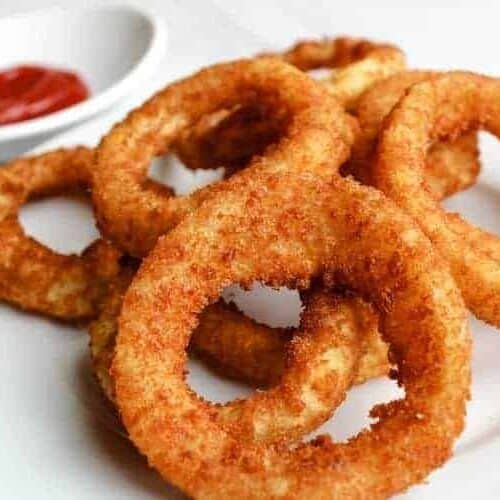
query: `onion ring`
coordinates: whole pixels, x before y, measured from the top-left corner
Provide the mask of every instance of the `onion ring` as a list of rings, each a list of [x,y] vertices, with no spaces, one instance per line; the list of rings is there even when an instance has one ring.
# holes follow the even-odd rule
[[[452,139],[465,132],[480,126],[500,138],[500,80],[465,72],[452,72],[413,86],[392,112],[382,133],[374,173],[375,185],[382,190],[415,219],[450,265],[453,274],[464,296],[466,303],[476,316],[496,326],[500,326],[500,243],[498,237],[474,227],[456,214],[447,214],[431,194],[426,190],[422,180],[428,143],[438,139]],[[411,128],[411,133],[405,132]]]
[[[361,132],[354,146],[352,156],[345,167],[345,172],[351,174],[362,183],[373,185],[373,180],[371,176],[372,166],[376,150],[377,140],[385,118],[412,85],[439,76],[439,73],[427,71],[408,71],[388,78],[376,84],[362,95],[356,109],[356,115],[360,123]],[[477,132],[470,132],[452,140],[436,141],[429,150],[425,169],[425,180],[428,188],[436,198],[440,200],[450,195],[470,187],[476,180],[480,170]]]
[[[405,69],[405,57],[401,50],[391,45],[374,43],[363,39],[342,37],[332,39],[302,41],[283,53],[271,53],[270,56],[280,58],[304,71],[322,68],[338,68],[330,78],[322,81],[330,92],[352,110],[363,92],[378,81]],[[275,141],[283,127],[276,115],[255,107],[247,108],[239,108],[231,110],[224,110],[202,120],[183,135],[175,144],[175,151],[183,163],[190,168],[207,169],[222,165],[231,171],[246,164],[253,155],[261,154],[267,145]]]
[[[278,57],[304,71],[322,68],[335,68],[336,70],[323,82],[331,93],[336,97],[350,110],[355,105],[359,96],[376,82],[405,69],[405,54],[398,48],[392,45],[377,43],[364,39],[345,37],[327,38],[320,41],[314,40],[301,41],[288,50],[281,54],[269,54]]]
[[[152,253],[145,259],[125,297],[120,319],[113,369],[118,407],[131,439],[153,467],[190,496],[216,498],[308,497],[383,497],[402,490],[419,481],[449,457],[453,441],[463,428],[464,407],[469,393],[470,338],[463,301],[443,261],[414,223],[378,192],[334,175],[327,182],[324,168],[315,175],[310,165],[323,151],[307,148],[308,161],[295,161],[294,155],[304,154],[303,147],[289,147],[287,142],[220,185],[218,192],[159,241]],[[274,286],[297,284],[305,287],[311,278],[326,271],[331,284],[349,286],[373,303],[381,315],[381,330],[399,367],[398,378],[407,391],[404,399],[376,409],[379,422],[347,443],[334,445],[325,440],[289,449],[242,438],[213,418],[213,406],[193,393],[184,380],[185,351],[198,314],[209,303],[215,301],[224,287],[235,282],[247,287],[256,279]]]
[[[107,242],[98,240],[79,256],[59,254],[26,235],[18,220],[18,213],[21,206],[31,199],[83,190],[88,187],[90,179],[89,167],[93,160],[93,150],[81,147],[68,150],[59,150],[37,156],[18,159],[2,167],[0,171],[0,243],[2,247],[2,258],[0,264],[0,298],[23,309],[67,321],[79,321],[93,317],[97,314],[96,306],[105,292],[107,281],[118,272],[120,254]]]
[[[331,115],[331,120],[341,117],[342,127],[331,127],[332,138],[322,137],[320,132],[314,132],[316,140],[332,149],[334,144],[352,140],[354,123],[338,106],[325,90],[315,83],[306,74],[278,60],[261,58],[217,65],[201,71],[197,75],[169,86],[130,114],[124,121],[116,125],[103,139],[97,150],[97,160],[93,175],[93,199],[98,225],[104,235],[130,255],[138,257],[146,255],[160,236],[176,225],[204,199],[217,190],[217,184],[201,189],[187,197],[172,197],[162,186],[147,180],[146,175],[151,157],[163,151],[185,131],[205,115],[237,106],[267,106],[286,118],[286,129],[296,122],[298,114],[306,122],[304,130],[294,129],[305,140],[313,122],[325,122],[325,114]],[[313,106],[320,115],[315,121],[308,118]],[[330,163],[337,157],[334,152],[331,157],[325,156],[323,162]],[[317,103],[322,101],[326,104],[318,111]]]

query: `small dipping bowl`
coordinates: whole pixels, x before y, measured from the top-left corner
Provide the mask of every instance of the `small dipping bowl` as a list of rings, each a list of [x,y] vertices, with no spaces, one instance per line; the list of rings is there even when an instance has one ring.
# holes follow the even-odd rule
[[[54,133],[91,117],[109,108],[148,80],[159,65],[167,47],[167,29],[162,19],[145,9],[133,6],[106,5],[80,8],[57,7],[0,18],[0,71],[19,65],[38,65],[76,72],[89,87],[90,96],[80,103],[44,116],[12,124],[0,125],[0,161],[5,161],[31,148],[50,137]]]

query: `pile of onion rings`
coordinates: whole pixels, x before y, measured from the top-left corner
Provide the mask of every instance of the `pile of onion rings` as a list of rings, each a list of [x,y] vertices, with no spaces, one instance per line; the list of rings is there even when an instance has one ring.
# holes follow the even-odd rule
[[[466,404],[469,398],[471,340],[467,325],[467,309],[495,326],[500,326],[499,277],[500,252],[497,238],[442,210],[439,201],[474,184],[480,172],[478,128],[500,135],[500,80],[471,73],[407,70],[403,51],[392,45],[345,37],[301,42],[280,53],[266,53],[249,59],[215,65],[167,86],[109,130],[95,149],[79,147],[14,160],[0,169],[0,239],[4,249],[0,265],[0,298],[14,306],[60,320],[88,323],[93,371],[105,395],[115,407],[132,442],[165,479],[193,498],[386,498],[419,483],[451,456],[455,440],[463,430]],[[31,199],[82,191],[93,207],[101,237],[80,255],[61,255],[26,235],[18,219],[19,208]],[[327,435],[305,443],[303,439],[332,416],[352,385],[383,375],[393,377],[405,390],[404,398],[372,409],[375,423],[344,443],[334,443]],[[250,288],[257,281],[270,286],[296,288],[304,304],[298,328],[274,328],[254,320],[220,297],[229,284]],[[182,197],[147,176],[151,159],[169,152],[176,154],[190,169],[224,167],[225,179]],[[217,374],[259,388],[250,397],[216,405],[197,395],[186,382],[186,362],[191,352]],[[307,71],[324,68],[333,71],[325,80],[314,80]]]

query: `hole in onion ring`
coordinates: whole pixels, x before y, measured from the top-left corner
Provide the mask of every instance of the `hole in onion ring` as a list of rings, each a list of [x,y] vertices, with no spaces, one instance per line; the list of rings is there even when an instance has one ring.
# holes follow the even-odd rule
[[[201,169],[208,170],[222,166],[227,167],[224,173],[226,177],[247,165],[254,156],[263,154],[267,147],[276,142],[289,125],[289,116],[285,113],[279,115],[259,105],[238,106],[231,110],[221,110],[206,116],[199,120],[193,128],[173,148],[180,161],[191,170]]]
[[[20,208],[19,219],[22,226],[26,233],[41,243],[60,253],[67,255],[80,252],[99,237],[91,207],[83,195],[74,195],[68,196],[58,196],[29,202]]]
[[[228,303],[232,303],[248,317],[261,324],[276,328],[298,327],[303,306],[298,291],[283,287],[276,289],[256,282],[250,290],[246,290],[236,285],[228,287],[222,294],[223,299]],[[236,399],[249,396],[252,392],[252,388],[248,385],[227,378],[222,367],[218,369],[220,376],[204,363],[191,357],[188,364],[188,381],[192,388],[202,397],[212,402],[223,403]]]
[[[188,195],[201,188],[227,177],[247,164],[253,156],[262,154],[269,145],[277,141],[278,133],[286,127],[286,116],[275,117],[270,111],[258,106],[249,105],[230,111],[224,110],[210,114],[199,120],[184,140],[179,142],[172,150],[177,153],[156,157],[152,162],[147,177],[173,189],[175,196]]]
[[[376,405],[380,403],[387,403],[404,397],[405,392],[403,388],[398,387],[397,383],[387,377],[378,377],[380,378],[370,380],[361,385],[353,387],[348,391],[346,399],[337,409],[333,417],[331,418],[312,433],[302,440],[305,442],[316,436],[327,434],[334,436],[336,442],[344,442],[354,436],[374,422],[374,419],[369,416],[370,410]]]
[[[300,316],[302,308],[302,304],[298,291],[284,287],[274,288],[256,282],[250,290],[245,290],[238,286],[233,286],[229,287],[223,292],[222,296],[226,302],[232,302],[247,316],[265,325],[272,327],[280,328],[297,327],[300,321]]]
[[[362,342],[356,333],[365,330],[368,340],[368,317],[372,328],[374,318],[365,307],[357,309],[348,297],[335,296],[335,290],[311,291],[305,298],[304,308],[299,329],[291,344],[286,345],[291,336],[281,329],[265,328],[266,334],[255,330],[255,339],[251,340],[245,337],[249,327],[242,323],[232,323],[229,328],[213,319],[207,307],[200,317],[200,326],[192,340],[203,360],[217,349],[221,356],[214,368],[219,373],[233,375],[248,361],[254,374],[254,379],[258,379],[262,371],[268,374],[268,387],[272,387],[268,393],[260,393],[256,397],[265,396],[269,405],[280,394],[291,398],[282,410],[287,417],[284,425],[300,425],[297,439],[315,428],[303,421],[310,418],[320,424],[331,416],[330,409],[326,414],[322,404],[317,404],[317,414],[306,412],[303,416],[296,415],[298,400],[291,396],[295,389],[303,391],[303,397],[323,398],[338,397],[330,392],[336,384],[336,378],[330,378],[329,371],[324,364],[332,362],[331,370],[339,370],[339,359],[344,359],[351,368],[358,368],[362,350]],[[248,396],[248,391],[240,391],[237,386],[222,387],[216,378],[208,382],[213,393],[207,394],[207,379],[203,371],[194,379],[199,381],[196,387],[189,381],[191,387],[208,402],[226,402],[237,397]],[[290,377],[295,363],[305,369],[303,354],[305,349],[312,355],[309,346],[307,338],[315,334],[323,347],[316,353],[321,375],[317,378],[311,374],[293,381]],[[235,401],[233,408],[220,409],[230,420],[239,415],[243,420],[248,411],[261,415],[258,400]],[[254,293],[265,295],[263,286],[254,287]],[[341,332],[339,345],[334,342],[336,330]],[[215,327],[216,331],[212,341],[205,338]],[[348,388],[354,380],[349,373],[346,381]],[[351,345],[358,349],[352,358],[349,350]],[[278,376],[270,377],[277,367],[279,371]],[[370,348],[367,340],[363,348],[368,352]],[[341,304],[343,300],[347,301],[345,310]],[[202,322],[210,324],[202,328]],[[295,418],[299,419],[296,424],[292,423]],[[266,416],[262,421],[265,428]],[[366,321],[359,321],[362,316]],[[235,351],[239,353],[235,358]]]
[[[164,157],[158,157],[154,159],[150,167],[148,178],[166,186],[171,187],[176,195],[187,195],[200,188],[220,180],[224,177],[224,168],[222,167],[211,169],[190,169],[185,166],[173,155],[168,155]]]

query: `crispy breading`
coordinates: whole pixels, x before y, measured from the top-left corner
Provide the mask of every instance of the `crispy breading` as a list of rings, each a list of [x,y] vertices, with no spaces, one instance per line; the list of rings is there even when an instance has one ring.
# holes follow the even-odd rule
[[[435,140],[446,138],[451,140],[472,129],[483,128],[500,138],[500,80],[476,74],[463,72],[451,72],[413,86],[390,114],[382,131],[373,174],[375,186],[383,191],[414,218],[449,264],[468,306],[476,316],[496,326],[500,326],[500,241],[498,237],[474,227],[457,214],[448,214],[426,188],[423,180],[427,147]]]
[[[346,117],[334,99],[298,72],[264,59],[213,67],[163,91],[106,139],[111,169],[128,167],[150,129],[172,131],[172,123],[185,116],[184,107],[203,109],[231,104],[237,93],[260,92],[259,84],[271,86],[275,104],[289,108],[292,119],[278,142],[244,169],[219,184],[171,231],[161,238],[143,262],[124,298],[112,370],[120,414],[133,442],[164,477],[196,498],[328,497],[339,498],[377,498],[401,491],[422,479],[451,455],[453,442],[462,429],[470,382],[470,340],[463,301],[446,265],[414,222],[379,192],[339,176],[339,166],[347,159],[353,136]],[[218,299],[224,287],[235,283],[249,287],[256,279],[272,286],[295,286],[302,289],[324,274],[328,284],[349,287],[373,304],[381,315],[380,328],[407,394],[403,400],[378,408],[379,422],[347,443],[334,445],[326,439],[290,449],[282,443],[262,443],[254,439],[246,440],[216,419],[217,407],[197,396],[185,382],[186,349],[202,309]],[[111,161],[111,141],[120,145]],[[200,87],[208,104],[198,105]]]
[[[361,131],[354,146],[352,156],[344,167],[345,173],[349,173],[364,184],[373,185],[372,172],[378,139],[384,120],[398,102],[414,84],[439,76],[439,72],[423,71],[407,71],[395,75],[375,84],[360,97],[355,113],[359,121]],[[438,138],[429,147],[424,170],[425,184],[433,196],[440,200],[455,193],[463,190],[474,184],[479,174],[480,169],[478,143],[478,136],[476,131],[472,131],[451,139],[444,139]]]
[[[146,179],[151,157],[165,150],[202,117],[221,110],[250,105],[256,101],[287,118],[282,121],[284,130],[294,127],[295,135],[307,135],[309,130],[316,129],[307,139],[324,145],[325,154],[321,162],[333,164],[340,153],[347,158],[347,149],[335,146],[351,141],[354,134],[354,120],[346,115],[340,115],[339,107],[322,87],[314,83],[305,73],[276,59],[261,58],[214,66],[199,72],[195,77],[176,82],[157,94],[113,128],[102,140],[97,150],[95,167],[93,171],[93,198],[98,224],[103,234],[125,251],[136,257],[144,256],[157,241],[158,237],[174,227],[203,200],[218,190],[215,184],[187,196],[172,197],[163,186]],[[340,126],[328,128],[322,125],[328,119],[334,121],[342,116]],[[308,127],[299,130],[298,122],[309,122]],[[285,89],[282,84],[287,77],[291,83]],[[182,101],[190,104],[181,108]],[[312,118],[313,108],[318,116]]]
[[[132,440],[165,477],[195,498],[329,497],[334,498],[381,498],[400,491],[421,480],[449,457],[454,439],[462,430],[465,404],[469,393],[470,340],[463,301],[443,261],[411,220],[377,192],[344,179],[334,179],[325,185],[297,172],[276,176],[262,162],[221,184],[218,192],[160,241],[142,265],[124,300],[113,370],[120,412]],[[346,444],[314,443],[290,450],[242,442],[213,418],[213,405],[196,397],[184,380],[185,349],[199,313],[206,304],[216,299],[228,282],[248,285],[257,279],[275,286],[297,283],[305,287],[311,278],[327,270],[333,283],[349,285],[374,302],[381,315],[381,331],[391,346],[391,358],[398,364],[400,381],[406,389],[406,398],[379,411],[381,421]],[[271,192],[260,189],[262,185],[274,186]]]
[[[0,169],[0,242],[2,249],[2,257],[0,261],[0,298],[23,309],[67,321],[79,321],[93,317],[97,314],[97,305],[106,291],[107,280],[118,272],[120,253],[109,244],[101,240],[90,246],[81,256],[59,254],[25,234],[18,217],[21,206],[32,199],[58,194],[85,191],[89,186],[90,178],[89,167],[93,160],[93,150],[81,147],[67,150],[62,149],[41,155],[14,160]]]

